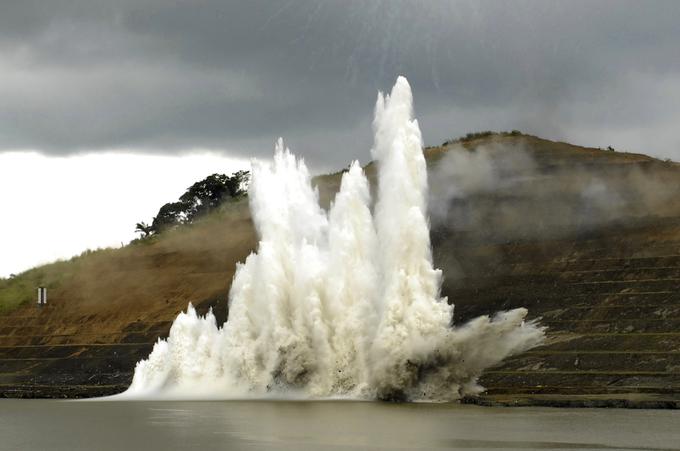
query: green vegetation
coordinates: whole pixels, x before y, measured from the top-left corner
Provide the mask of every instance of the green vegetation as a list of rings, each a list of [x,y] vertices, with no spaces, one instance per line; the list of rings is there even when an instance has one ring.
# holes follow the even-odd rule
[[[238,199],[245,195],[250,176],[249,171],[238,171],[229,176],[222,174],[213,174],[187,188],[186,192],[175,202],[167,203],[161,207],[150,225],[143,222],[136,223],[135,232],[141,233],[141,239],[145,239],[181,225],[190,224],[197,219],[217,210],[225,202]]]
[[[0,279],[0,314],[11,310],[22,304],[28,302],[32,299],[37,296],[36,291],[37,286],[33,278],[16,276],[5,279]]]
[[[60,260],[28,270],[18,275],[12,275],[8,278],[0,278],[0,313],[6,313],[28,302],[37,302],[37,287],[48,287],[48,304],[51,289],[59,287],[63,281],[75,275],[81,268],[82,264],[95,258],[106,258],[116,250],[112,248],[95,249],[87,249],[79,255],[73,257],[68,260]]]
[[[43,286],[48,288],[54,288],[58,283],[63,274],[61,270],[65,270],[69,267],[64,260],[47,265],[38,267],[6,279],[0,279],[0,313],[8,311],[28,302],[36,302],[37,296],[37,287]],[[49,298],[49,289],[48,291],[48,300]]]

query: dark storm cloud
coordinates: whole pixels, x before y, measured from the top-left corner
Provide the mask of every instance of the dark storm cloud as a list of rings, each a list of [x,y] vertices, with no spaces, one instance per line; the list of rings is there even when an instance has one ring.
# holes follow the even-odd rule
[[[353,157],[366,159],[373,103],[378,89],[389,89],[397,74],[407,75],[414,89],[417,113],[428,145],[471,130],[519,128],[539,135],[594,145],[611,145],[680,159],[680,141],[674,131],[680,117],[680,2],[562,2],[270,1],[70,1],[0,2],[0,149],[35,149],[51,154],[118,149],[172,153],[207,147],[237,155],[270,155],[272,142],[279,134],[316,166],[341,166]]]

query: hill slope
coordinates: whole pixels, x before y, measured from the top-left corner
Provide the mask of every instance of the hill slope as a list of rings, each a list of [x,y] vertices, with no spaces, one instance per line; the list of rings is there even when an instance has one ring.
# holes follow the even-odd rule
[[[543,140],[535,137],[504,134],[484,136],[427,150],[431,187],[432,234],[435,262],[445,273],[443,292],[456,306],[456,322],[522,305],[551,328],[547,345],[514,358],[484,375],[481,383],[489,389],[482,401],[507,403],[628,404],[667,406],[680,404],[680,220],[680,167],[642,155],[612,152]],[[226,319],[226,298],[236,262],[244,259],[257,243],[246,202],[240,201],[191,226],[172,231],[146,243],[93,253],[33,270],[0,285],[0,299],[6,309],[0,315],[0,392],[5,396],[88,396],[119,392],[129,384],[136,361],[147,355],[158,336],[165,336],[174,317],[192,301],[201,312],[213,307],[220,321]],[[339,186],[340,173],[316,178],[322,204],[328,205]],[[32,301],[16,307],[22,296],[32,297],[38,283],[49,286],[50,304],[40,309]],[[375,168],[370,164],[365,171],[374,178]]]

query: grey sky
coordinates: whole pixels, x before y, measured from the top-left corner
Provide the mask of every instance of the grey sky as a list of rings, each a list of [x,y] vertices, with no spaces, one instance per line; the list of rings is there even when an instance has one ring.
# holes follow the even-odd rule
[[[516,128],[553,139],[639,151],[680,161],[680,2],[572,1],[495,2],[357,1],[261,1],[71,0],[29,1],[0,0],[0,151],[32,149],[51,155],[118,150],[172,154],[201,149],[219,150],[233,157],[271,155],[274,138],[281,136],[316,168],[341,167],[354,158],[366,159],[371,141],[370,124],[376,91],[389,89],[399,73],[407,76],[413,87],[417,114],[427,144],[436,144],[469,131]]]

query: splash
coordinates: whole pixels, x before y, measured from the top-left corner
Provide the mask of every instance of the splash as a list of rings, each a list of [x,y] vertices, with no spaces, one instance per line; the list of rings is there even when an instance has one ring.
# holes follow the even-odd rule
[[[481,389],[476,382],[483,370],[499,363],[503,358],[538,345],[544,338],[543,329],[533,322],[525,322],[526,309],[517,309],[475,319],[460,327],[452,325],[453,306],[440,296],[442,272],[433,267],[427,215],[427,173],[419,127],[413,116],[411,89],[406,79],[400,76],[389,95],[378,95],[374,122],[375,142],[372,151],[378,170],[377,200],[372,213],[369,182],[357,161],[342,176],[341,187],[327,214],[319,205],[307,168],[278,140],[272,165],[253,162],[249,201],[259,239],[258,251],[239,264],[231,287],[229,320],[220,328],[211,312],[200,318],[191,306],[177,317],[166,340],[158,341],[148,359],[138,362],[133,380],[124,397],[165,398],[293,397],[311,398],[332,397],[413,400],[452,400]]]

